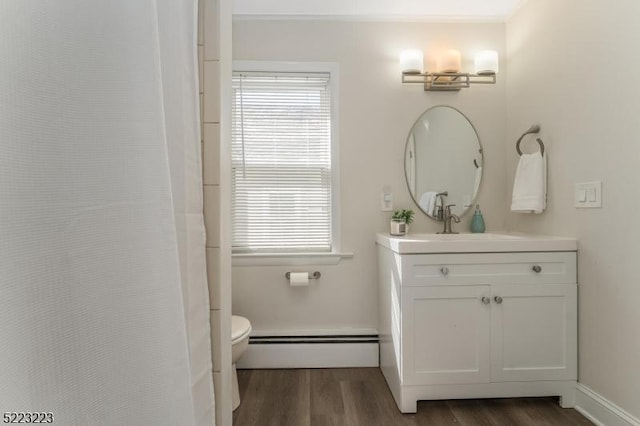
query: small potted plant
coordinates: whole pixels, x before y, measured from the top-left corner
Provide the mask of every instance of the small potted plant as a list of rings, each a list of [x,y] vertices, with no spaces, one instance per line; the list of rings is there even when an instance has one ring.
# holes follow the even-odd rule
[[[390,224],[390,235],[401,236],[406,235],[408,232],[409,226],[407,226],[413,222],[414,211],[406,209],[396,210],[393,213]]]

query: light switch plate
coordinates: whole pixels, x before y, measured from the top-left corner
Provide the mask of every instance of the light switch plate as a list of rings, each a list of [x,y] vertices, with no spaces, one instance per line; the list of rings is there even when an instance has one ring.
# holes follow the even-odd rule
[[[576,208],[602,208],[602,181],[594,181],[592,182],[575,183],[574,200],[574,204]]]

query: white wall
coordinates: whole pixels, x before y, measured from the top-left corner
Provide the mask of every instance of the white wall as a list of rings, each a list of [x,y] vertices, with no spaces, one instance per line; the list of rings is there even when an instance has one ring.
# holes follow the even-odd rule
[[[470,24],[412,23],[403,22],[391,23],[313,21],[235,20],[233,26],[233,56],[238,60],[303,61],[338,62],[340,67],[340,128],[342,249],[356,253],[353,258],[343,260],[336,266],[311,266],[302,270],[320,270],[324,276],[309,288],[290,288],[283,275],[287,271],[301,268],[283,267],[233,267],[233,312],[249,317],[255,330],[310,330],[345,328],[375,329],[377,307],[375,232],[388,232],[389,213],[380,212],[380,192],[386,183],[392,187],[395,208],[417,208],[411,200],[404,178],[404,146],[410,128],[425,109],[438,104],[452,105],[466,114],[476,127],[485,149],[485,180],[481,186],[479,202],[483,209],[488,229],[504,229],[506,221],[505,149],[506,82],[500,74],[497,85],[475,87],[456,93],[423,92],[421,85],[402,85],[397,56],[401,50],[412,47],[435,52],[453,47],[462,50],[464,69],[472,69],[474,52],[489,48],[505,54],[505,25],[494,23]],[[442,226],[418,212],[411,232],[435,232]],[[461,230],[469,229],[469,214],[457,228]]]
[[[549,161],[549,208],[542,216],[509,214],[508,223],[511,229],[578,237],[579,243],[579,381],[635,416],[640,418],[640,281],[638,277],[638,256],[640,252],[640,230],[636,216],[640,210],[640,121],[637,116],[640,109],[640,52],[637,47],[640,36],[640,1],[620,0],[614,5],[593,0],[537,0],[528,2],[507,24],[508,65],[507,106],[508,137],[506,149],[509,182],[512,181],[517,160],[514,144],[519,135],[533,123],[540,123]],[[574,209],[573,204],[574,182],[603,180],[603,209]],[[526,146],[536,146],[535,141],[529,140]]]

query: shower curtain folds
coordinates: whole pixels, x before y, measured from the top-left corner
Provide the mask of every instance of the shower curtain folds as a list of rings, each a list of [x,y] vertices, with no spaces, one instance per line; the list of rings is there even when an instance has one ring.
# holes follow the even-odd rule
[[[196,0],[155,0],[63,1],[7,0],[0,2],[0,245],[0,412],[50,412],[60,425],[214,425],[214,412],[202,198],[196,47]]]

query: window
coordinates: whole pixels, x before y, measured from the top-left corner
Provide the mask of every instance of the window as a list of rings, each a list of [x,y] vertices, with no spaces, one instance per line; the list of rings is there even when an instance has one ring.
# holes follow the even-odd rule
[[[237,71],[233,73],[232,108],[232,241],[234,253],[268,253],[329,252],[335,249],[336,220],[334,213],[335,175],[332,171],[332,127],[331,72],[293,72]]]

